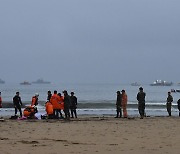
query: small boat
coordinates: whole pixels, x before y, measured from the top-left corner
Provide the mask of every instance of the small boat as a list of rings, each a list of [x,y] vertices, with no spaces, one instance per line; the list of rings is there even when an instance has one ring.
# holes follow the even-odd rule
[[[180,92],[180,89],[177,89],[176,92]]]
[[[133,82],[135,83],[131,83],[131,86],[139,86],[141,85],[137,82]]]
[[[168,82],[163,80],[157,80],[151,84],[149,85],[152,86],[170,86],[174,84],[172,82]]]
[[[31,83],[27,81],[23,81],[25,82],[20,83],[20,85],[31,85]]]
[[[48,84],[52,83],[48,81],[44,81],[41,77],[41,79],[38,79],[38,80],[31,83],[35,84]]]
[[[4,84],[5,82],[5,80],[4,82],[1,78],[0,80],[0,84]]]

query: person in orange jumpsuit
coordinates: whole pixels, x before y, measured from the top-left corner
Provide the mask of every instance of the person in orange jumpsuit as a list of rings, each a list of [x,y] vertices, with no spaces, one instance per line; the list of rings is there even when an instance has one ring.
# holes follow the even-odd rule
[[[63,119],[64,118],[62,114],[61,109],[63,112],[64,108],[64,97],[60,94],[62,93],[58,93],[59,99],[59,109],[58,110],[60,114],[60,118]]]
[[[38,104],[38,100],[39,94],[37,93],[36,92],[35,96],[32,97],[31,107],[32,106],[37,106]]]
[[[123,116],[125,118],[127,118],[127,99],[128,101],[127,95],[125,91],[125,90],[120,91],[122,92],[122,102]]]
[[[59,117],[59,105],[60,99],[59,95],[58,95],[56,90],[55,90],[53,95],[51,97],[50,101],[53,106],[54,114],[54,118],[58,119]]]

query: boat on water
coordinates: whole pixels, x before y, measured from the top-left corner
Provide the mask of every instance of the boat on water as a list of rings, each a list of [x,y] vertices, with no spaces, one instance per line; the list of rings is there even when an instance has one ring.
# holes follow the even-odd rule
[[[149,85],[152,86],[170,86],[174,84],[172,82],[168,82],[163,80],[157,80],[151,84]]]
[[[176,93],[176,92],[180,92],[180,89],[174,90],[176,89],[171,89],[171,92]]]
[[[31,83],[35,84],[48,84],[52,83],[48,81],[44,81],[41,77],[41,79],[38,79],[38,80]]]
[[[0,80],[0,84],[4,84],[5,82],[5,80],[4,82],[1,78]]]
[[[31,83],[27,81],[23,81],[23,82],[19,84],[21,85],[31,85]]]
[[[141,85],[137,82],[133,82],[135,83],[131,83],[131,86],[139,86]]]

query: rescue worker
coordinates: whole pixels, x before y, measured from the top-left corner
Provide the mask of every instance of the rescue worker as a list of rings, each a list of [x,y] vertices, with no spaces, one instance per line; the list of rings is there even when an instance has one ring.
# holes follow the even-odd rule
[[[2,102],[1,91],[0,94],[0,108],[2,108]]]
[[[139,91],[137,95],[138,105],[138,109],[140,116],[141,119],[143,119],[145,115],[145,100],[146,94],[147,93],[143,92],[143,88],[141,87],[140,86]]]
[[[122,96],[120,92],[120,91],[115,92],[117,93],[116,107],[117,111],[116,109],[117,113],[117,114],[115,118],[116,118],[120,117],[121,119],[122,115],[122,110],[121,109],[122,103],[121,105],[122,100]]]
[[[180,98],[177,102],[179,113],[179,118],[180,116]]]
[[[62,114],[61,110],[64,110],[64,97],[60,94],[62,93],[58,93],[59,99],[59,107],[58,111],[60,114],[60,118],[63,119],[64,118]]]
[[[47,93],[47,101],[51,102],[50,101],[52,95],[50,89]]]
[[[60,97],[58,95],[56,90],[54,90],[54,93],[51,97],[50,101],[53,106],[54,114],[54,118],[58,119],[59,117],[59,112],[58,114],[59,110],[58,112],[59,106]]]
[[[48,119],[50,119],[54,118],[54,114],[53,116],[54,113],[53,106],[48,100],[45,105],[46,109],[46,114],[47,112]]]
[[[70,103],[71,99],[70,101],[70,96],[69,96],[67,91],[65,90],[63,91],[64,97],[64,107],[65,119],[68,120],[70,119],[70,112],[69,112],[71,101]]]
[[[171,108],[173,100],[173,98],[170,91],[169,93],[168,91],[167,104],[166,102],[167,111],[169,115],[170,117],[171,115]]]
[[[71,118],[75,118],[73,117],[75,116],[76,119],[77,117],[77,111],[76,113],[77,105],[77,98],[78,97],[74,96],[74,92],[71,92],[71,97],[70,95],[71,102],[70,106],[71,114]],[[73,115],[73,114],[74,114],[74,115]]]
[[[29,106],[25,108],[23,113],[25,117],[27,117],[29,119],[36,119],[38,118],[34,115],[38,112],[36,107],[34,106]]]
[[[37,93],[36,92],[35,96],[32,97],[31,107],[32,106],[37,106],[38,104],[38,100],[39,94]]]
[[[18,109],[20,113],[20,117],[22,117],[22,112],[21,108],[22,104],[21,98],[19,94],[21,93],[17,92],[16,93],[16,94],[13,98],[13,102],[15,110],[15,116],[17,115],[17,111]]]
[[[127,118],[127,95],[125,91],[125,90],[120,91],[122,92],[122,100],[121,104],[122,102],[123,116],[125,118]]]

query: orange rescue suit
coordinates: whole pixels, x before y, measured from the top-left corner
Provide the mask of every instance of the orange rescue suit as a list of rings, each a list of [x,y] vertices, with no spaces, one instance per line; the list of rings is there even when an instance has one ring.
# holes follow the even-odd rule
[[[38,99],[36,96],[33,96],[32,99],[31,106],[35,105],[36,107]]]
[[[60,96],[56,94],[53,94],[51,97],[50,101],[53,106],[53,109],[59,109]]]
[[[47,115],[52,115],[53,113],[53,105],[49,102],[47,102],[45,106],[46,108]]]
[[[23,113],[25,117],[27,117],[31,116],[35,114],[35,110],[34,107],[30,106],[29,106],[25,108]]]
[[[59,102],[59,109],[64,110],[64,98],[65,97],[61,96]]]
[[[122,101],[123,115],[125,117],[127,117],[127,103],[128,99],[126,93],[122,93]]]

